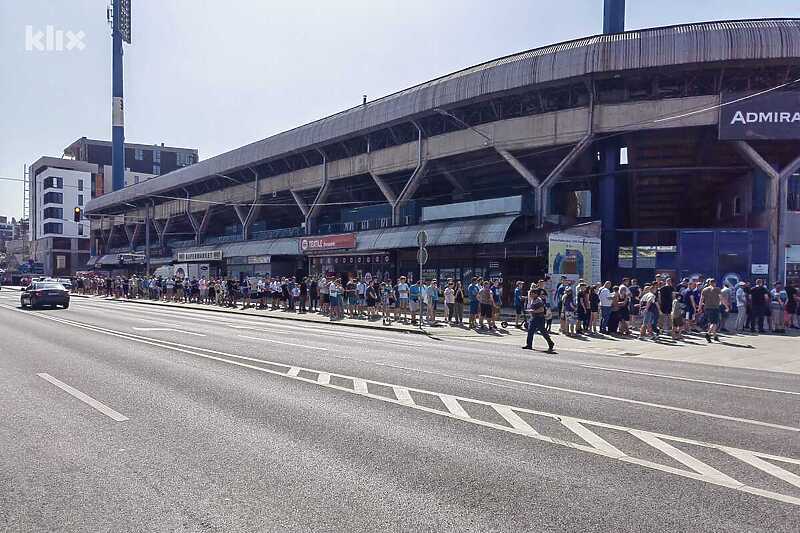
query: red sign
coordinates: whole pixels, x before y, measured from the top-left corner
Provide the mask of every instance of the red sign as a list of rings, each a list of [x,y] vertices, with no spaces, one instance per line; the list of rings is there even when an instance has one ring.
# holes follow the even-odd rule
[[[355,248],[356,244],[356,235],[352,232],[351,234],[331,235],[319,237],[303,238],[299,239],[299,247],[301,253],[315,252],[329,250]]]

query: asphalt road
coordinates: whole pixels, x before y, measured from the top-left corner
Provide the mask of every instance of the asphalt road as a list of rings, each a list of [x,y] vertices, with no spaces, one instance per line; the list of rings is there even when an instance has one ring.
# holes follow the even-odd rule
[[[800,531],[800,376],[566,352],[554,356],[519,350],[493,341],[449,339],[274,320],[75,298],[69,310],[20,310],[16,293],[0,291],[0,530],[7,531],[282,531]]]

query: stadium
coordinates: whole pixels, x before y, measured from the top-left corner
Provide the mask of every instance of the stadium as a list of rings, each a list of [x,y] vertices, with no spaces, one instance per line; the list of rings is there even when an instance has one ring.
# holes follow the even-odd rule
[[[430,235],[424,277],[467,279],[474,275],[511,280],[540,278],[546,273],[566,273],[595,281],[631,276],[650,280],[657,271],[681,277],[699,274],[720,278],[793,277],[800,268],[800,19],[761,19],[697,23],[603,34],[537,48],[463,69],[94,199],[85,209],[92,222],[92,267],[104,270],[143,268],[120,262],[193,265],[212,276],[289,275],[324,272],[378,277],[419,276],[416,233],[423,228]]]

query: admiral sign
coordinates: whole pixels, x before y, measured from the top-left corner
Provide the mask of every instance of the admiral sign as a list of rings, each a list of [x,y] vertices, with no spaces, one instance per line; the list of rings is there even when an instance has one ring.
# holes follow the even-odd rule
[[[299,247],[301,253],[317,252],[329,250],[346,249],[355,248],[356,244],[356,235],[352,232],[351,234],[331,235],[319,237],[305,238],[299,239]]]
[[[747,93],[735,93],[723,95],[719,121],[719,140],[777,140],[800,139],[800,91],[774,91],[749,98]]]

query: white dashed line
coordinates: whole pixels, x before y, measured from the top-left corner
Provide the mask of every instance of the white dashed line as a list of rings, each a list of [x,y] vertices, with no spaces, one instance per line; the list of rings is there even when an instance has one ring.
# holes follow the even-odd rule
[[[95,399],[69,385],[66,384],[46,373],[39,373],[36,375],[47,381],[100,412],[116,421],[120,422],[130,420],[118,412]]]

